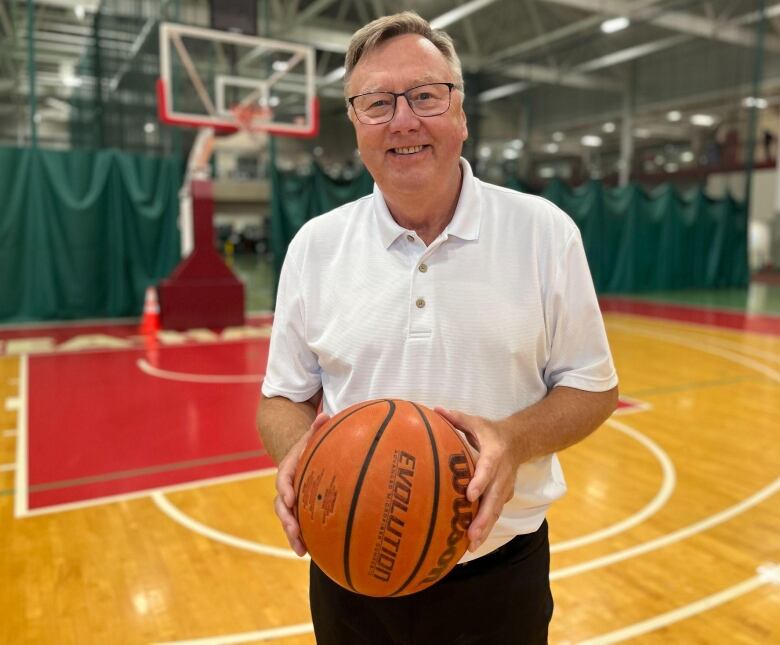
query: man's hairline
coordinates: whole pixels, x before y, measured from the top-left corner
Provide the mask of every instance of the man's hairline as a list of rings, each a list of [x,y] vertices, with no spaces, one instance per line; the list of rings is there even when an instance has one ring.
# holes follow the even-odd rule
[[[405,36],[417,36],[432,44],[442,57],[449,70],[452,80],[448,81],[444,81],[438,80],[432,77],[430,79],[423,77],[418,84],[423,84],[437,82],[449,82],[453,83],[455,89],[459,90],[465,97],[465,91],[462,72],[462,62],[461,66],[460,80],[457,79],[456,66],[431,39],[422,34],[414,33],[402,33],[383,40],[375,44],[371,49],[362,51],[361,55],[347,75],[345,75],[343,88],[344,92],[344,97],[347,102],[350,97],[360,94],[376,91],[390,91],[383,88],[373,89],[365,89],[356,94],[348,91],[348,87],[354,73],[358,66],[365,56],[396,39]],[[457,57],[457,52],[453,49]],[[416,85],[411,85],[408,87],[413,87]]]

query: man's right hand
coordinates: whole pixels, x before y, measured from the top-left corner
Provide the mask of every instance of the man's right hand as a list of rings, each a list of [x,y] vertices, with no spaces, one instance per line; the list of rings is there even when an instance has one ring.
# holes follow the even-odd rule
[[[279,464],[276,480],[277,495],[274,501],[274,509],[281,523],[291,547],[298,556],[303,556],[308,552],[301,538],[299,525],[293,512],[293,508],[295,503],[294,478],[298,462],[312,434],[329,420],[330,416],[325,413],[320,413],[314,420],[310,428],[289,451]]]

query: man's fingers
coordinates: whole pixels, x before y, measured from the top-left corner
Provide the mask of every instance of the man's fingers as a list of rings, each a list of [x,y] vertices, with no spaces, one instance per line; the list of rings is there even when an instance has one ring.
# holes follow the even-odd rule
[[[471,524],[468,531],[468,536],[470,543],[468,548],[471,552],[475,551],[489,534],[501,513],[503,507],[503,503],[498,497],[496,493],[495,487],[491,487],[481,499],[478,512]]]
[[[325,412],[320,412],[316,417],[313,422],[311,426],[311,433],[317,430],[330,420],[331,417]]]
[[[478,456],[474,475],[467,488],[467,498],[470,502],[474,502],[485,492],[496,474],[496,460],[488,453],[483,453]]]
[[[279,495],[274,499],[274,508],[284,531],[289,544],[293,551],[299,556],[303,556],[307,551],[306,547],[301,538],[300,527],[291,509],[285,503]]]

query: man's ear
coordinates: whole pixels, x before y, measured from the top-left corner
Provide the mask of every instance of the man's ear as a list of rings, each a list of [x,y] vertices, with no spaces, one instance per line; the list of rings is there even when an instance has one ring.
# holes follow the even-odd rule
[[[460,114],[462,125],[462,141],[466,141],[468,137],[468,132],[467,119],[465,111],[462,106],[460,110]]]

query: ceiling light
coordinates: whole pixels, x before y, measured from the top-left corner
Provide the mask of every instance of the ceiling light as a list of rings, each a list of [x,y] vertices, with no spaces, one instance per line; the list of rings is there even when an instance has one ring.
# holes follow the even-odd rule
[[[745,107],[750,108],[765,109],[768,105],[768,101],[764,98],[758,97],[754,97],[750,96],[743,99],[742,104]]]
[[[681,112],[677,110],[673,110],[668,112],[666,116],[669,121],[672,122],[677,122],[681,120],[682,116]]]
[[[556,143],[548,143],[544,145],[544,149],[546,153],[552,154],[556,154],[559,150],[559,145]]]
[[[560,131],[557,131],[552,134],[552,137],[553,141],[560,143],[561,142],[565,139],[565,137],[564,133]]]
[[[510,147],[503,150],[503,158],[507,160],[515,160],[519,158],[519,151],[511,147]]]
[[[510,144],[515,150],[519,150],[523,149],[524,145],[524,142],[520,139],[515,139],[510,142]]]
[[[153,122],[148,122],[144,125],[144,129],[145,133],[149,134],[153,133],[156,129],[156,124]]]
[[[268,101],[268,105],[271,107],[275,107],[279,105],[281,101],[279,97],[275,95],[273,95],[269,97]]]
[[[637,138],[648,138],[651,136],[651,132],[646,128],[636,128],[633,133]]]
[[[76,88],[81,86],[83,82],[81,78],[76,76],[62,76],[62,82],[64,86],[72,88]]]
[[[614,122],[607,122],[603,124],[602,129],[605,133],[612,133],[616,130],[616,126]]]
[[[76,16],[79,20],[83,20],[85,16],[86,12],[84,6],[80,4],[74,7],[74,12]]]
[[[555,168],[550,166],[544,166],[539,169],[538,173],[540,177],[545,178],[551,178],[555,176]]]
[[[665,164],[664,169],[667,173],[672,173],[677,172],[679,169],[678,163],[670,162]]]
[[[688,150],[689,151],[685,151],[680,154],[680,161],[684,163],[689,163],[693,161],[694,161],[694,154],[692,151]]]
[[[602,140],[600,136],[594,135],[584,135],[581,139],[582,146],[591,147],[598,147],[602,145]]]
[[[690,122],[694,125],[705,127],[710,127],[715,124],[715,119],[712,115],[704,114],[695,114],[690,117]]]
[[[482,145],[484,146],[480,146],[478,153],[480,158],[483,159],[489,159],[491,156],[492,152],[490,147],[486,145]]]
[[[619,16],[602,22],[600,27],[602,32],[609,34],[617,32],[627,28],[630,24],[630,20],[624,16]]]
[[[287,71],[289,66],[286,61],[277,60],[272,63],[272,70],[279,72],[283,72]]]

